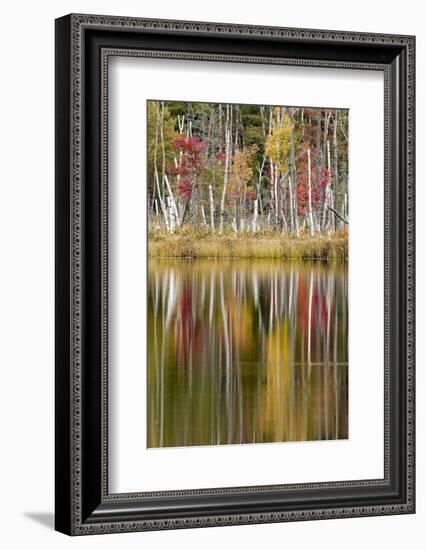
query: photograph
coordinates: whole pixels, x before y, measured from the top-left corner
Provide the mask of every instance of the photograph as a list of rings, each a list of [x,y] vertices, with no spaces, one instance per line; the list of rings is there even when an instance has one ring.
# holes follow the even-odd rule
[[[147,315],[147,447],[152,448],[348,439],[348,248],[349,226],[349,110],[344,108],[209,103],[162,100],[147,100],[147,170],[146,179],[148,236]]]

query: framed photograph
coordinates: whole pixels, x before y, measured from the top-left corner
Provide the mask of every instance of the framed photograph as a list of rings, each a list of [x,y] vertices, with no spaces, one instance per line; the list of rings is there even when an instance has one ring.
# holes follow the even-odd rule
[[[414,376],[415,37],[405,36],[72,14],[56,21],[56,530],[73,535],[415,513]]]

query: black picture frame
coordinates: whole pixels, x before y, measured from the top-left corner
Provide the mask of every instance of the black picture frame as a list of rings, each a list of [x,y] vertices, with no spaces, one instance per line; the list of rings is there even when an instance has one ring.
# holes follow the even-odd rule
[[[415,513],[414,392],[414,332],[415,70],[415,37],[407,36],[210,23],[72,14],[56,20],[56,428],[56,513],[56,530],[71,535],[77,535],[180,528]],[[105,148],[108,111],[106,88],[108,57],[112,55],[136,55],[149,57],[284,64],[383,71],[385,84],[385,191],[384,196],[385,218],[385,288],[384,479],[169,492],[108,494],[107,443],[107,405],[108,401],[107,356],[107,157]]]

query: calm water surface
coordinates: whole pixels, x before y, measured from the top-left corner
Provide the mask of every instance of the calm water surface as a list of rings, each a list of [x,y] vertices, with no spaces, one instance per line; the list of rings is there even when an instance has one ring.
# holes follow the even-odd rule
[[[348,438],[348,338],[347,265],[316,262],[295,263],[277,260],[183,260],[149,259],[148,275],[148,447],[163,447],[297,441]]]

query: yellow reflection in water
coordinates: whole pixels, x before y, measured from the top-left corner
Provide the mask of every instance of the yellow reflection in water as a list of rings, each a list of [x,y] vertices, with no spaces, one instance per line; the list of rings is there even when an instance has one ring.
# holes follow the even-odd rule
[[[348,438],[347,265],[315,262],[296,263],[276,260],[149,260],[148,275],[148,447],[162,447],[315,440]]]

